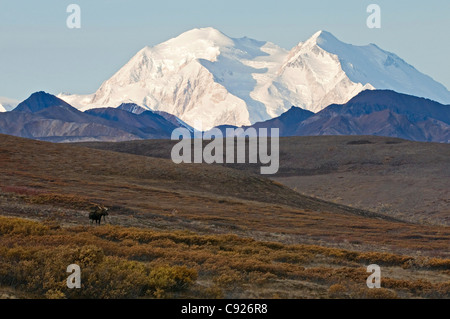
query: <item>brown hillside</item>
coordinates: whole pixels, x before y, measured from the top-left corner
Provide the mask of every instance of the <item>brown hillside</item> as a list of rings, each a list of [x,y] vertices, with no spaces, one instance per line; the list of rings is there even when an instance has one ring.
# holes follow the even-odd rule
[[[24,216],[35,219],[53,218],[66,224],[87,224],[87,208],[90,202],[101,203],[112,208],[110,222],[115,224],[174,229],[187,229],[209,233],[225,233],[230,232],[259,239],[267,239],[291,243],[311,243],[364,250],[421,252],[427,254],[448,255],[449,227],[425,226],[395,221],[362,211],[305,197],[277,183],[246,172],[217,166],[199,165],[175,165],[169,160],[92,149],[70,145],[54,144],[1,135],[0,142],[1,205],[4,215]]]

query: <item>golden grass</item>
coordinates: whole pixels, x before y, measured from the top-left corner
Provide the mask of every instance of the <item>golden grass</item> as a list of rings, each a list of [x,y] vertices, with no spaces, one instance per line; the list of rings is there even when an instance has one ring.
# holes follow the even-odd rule
[[[12,286],[28,292],[30,296],[50,298],[128,298],[231,297],[264,296],[298,297],[320,297],[323,292],[330,298],[392,298],[400,296],[450,298],[450,285],[449,276],[442,272],[442,276],[447,276],[447,282],[390,278],[382,278],[383,290],[375,292],[369,290],[364,284],[368,274],[365,270],[366,265],[377,262],[381,267],[394,267],[403,268],[407,263],[410,271],[418,270],[435,272],[447,267],[450,260],[435,258],[417,258],[377,252],[364,253],[312,245],[289,245],[273,242],[265,242],[233,235],[204,235],[183,231],[161,231],[130,227],[112,226],[91,227],[81,226],[56,228],[37,222],[15,218],[0,217],[0,285]],[[65,287],[66,267],[74,262],[82,268],[83,289],[79,290],[70,290]],[[323,287],[315,291],[292,291],[276,288],[283,281],[306,283]]]

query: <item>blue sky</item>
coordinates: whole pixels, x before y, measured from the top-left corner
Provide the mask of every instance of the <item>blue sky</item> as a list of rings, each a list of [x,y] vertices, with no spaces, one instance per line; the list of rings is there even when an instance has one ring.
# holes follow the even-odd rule
[[[450,0],[369,0],[313,0],[304,1],[298,0],[221,0],[160,1],[146,0],[39,0],[0,0],[0,96],[23,100],[36,91],[43,90],[55,94],[62,92],[82,94],[92,93],[145,45],[153,46],[192,28],[212,26],[232,37],[246,36],[259,40],[271,41],[286,49],[290,49],[319,30],[328,30],[342,41],[358,45],[374,43],[384,49],[395,53],[421,71],[450,88],[450,18]],[[373,2],[381,6],[382,29],[369,29],[366,25],[366,7]],[[68,29],[66,25],[66,8],[71,2],[81,6],[81,29]]]

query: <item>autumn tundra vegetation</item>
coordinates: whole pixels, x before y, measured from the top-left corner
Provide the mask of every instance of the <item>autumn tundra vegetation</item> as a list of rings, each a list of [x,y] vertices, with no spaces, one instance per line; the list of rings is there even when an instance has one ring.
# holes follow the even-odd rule
[[[99,150],[80,145],[53,144],[0,135],[0,297],[13,298],[450,298],[449,228],[445,223],[445,209],[426,223],[417,218],[403,218],[404,214],[367,210],[302,194],[278,181],[264,178],[252,172],[252,167],[241,169],[205,164],[176,165],[166,158],[106,149]],[[72,263],[81,267],[82,289],[70,289],[66,286],[67,268]],[[371,263],[381,266],[381,289],[369,289],[366,284],[367,268]],[[88,214],[93,204],[109,208],[107,222],[100,225],[91,225]],[[287,153],[282,154],[279,174],[287,174],[289,166],[286,160]],[[353,147],[367,147],[367,144],[349,144]],[[398,161],[393,168],[406,169]],[[439,168],[436,155],[431,162]],[[285,149],[281,138],[281,151]]]

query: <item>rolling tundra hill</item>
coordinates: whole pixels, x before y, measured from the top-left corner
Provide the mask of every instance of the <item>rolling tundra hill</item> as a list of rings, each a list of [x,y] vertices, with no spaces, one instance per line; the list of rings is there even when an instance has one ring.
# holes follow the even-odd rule
[[[0,295],[21,298],[274,298],[445,298],[449,296],[448,247],[450,232],[448,227],[406,221],[302,195],[278,183],[246,171],[219,166],[200,164],[175,165],[167,159],[95,149],[73,144],[58,144],[0,135],[0,269]],[[65,289],[66,267],[73,262],[80,263],[86,276],[83,280],[84,289]],[[366,287],[367,265],[374,263],[382,266],[383,288],[375,291]],[[90,206],[100,204],[109,207],[109,215],[101,226],[90,225],[88,218]],[[367,145],[360,142],[347,144],[356,147]],[[145,141],[145,143],[165,143],[169,141]]]
[[[4,191],[10,189],[30,194],[32,203],[56,204],[60,201],[63,206],[80,205],[80,211],[71,211],[66,215],[59,217],[69,223],[86,221],[85,204],[90,201],[100,202],[110,207],[117,221],[139,225],[164,225],[175,228],[201,229],[216,232],[231,231],[261,238],[278,238],[286,241],[313,242],[333,245],[342,243],[338,238],[349,236],[358,239],[364,247],[371,247],[375,242],[379,249],[390,247],[403,241],[405,233],[421,232],[424,225],[398,221],[392,216],[349,207],[303,195],[281,184],[248,172],[215,165],[195,164],[175,164],[169,159],[165,159],[100,150],[73,145],[53,144],[3,135],[0,140],[1,158],[0,172],[2,176],[1,186]],[[33,213],[33,209],[22,209],[14,204],[8,205],[8,198],[4,198],[2,205],[4,212],[32,218],[52,214],[51,206],[42,213]],[[374,239],[383,227],[395,227],[395,231],[382,242]],[[421,241],[412,240],[408,245],[424,245]],[[447,228],[428,226],[435,231],[442,231]],[[367,225],[360,229],[351,225]],[[433,244],[440,245],[441,241],[437,239]]]
[[[313,197],[397,218],[402,220],[425,224],[449,225],[450,207],[449,189],[450,171],[448,160],[450,156],[450,144],[414,142],[395,138],[368,136],[313,136],[311,137],[280,137],[280,167],[278,172],[270,178],[290,187],[300,193]],[[150,140],[115,143],[88,143],[83,145],[88,147],[146,156],[170,159],[171,150],[177,141]],[[260,164],[223,164],[235,169],[248,171],[259,174]]]

